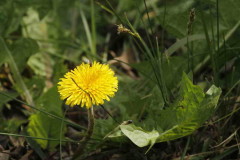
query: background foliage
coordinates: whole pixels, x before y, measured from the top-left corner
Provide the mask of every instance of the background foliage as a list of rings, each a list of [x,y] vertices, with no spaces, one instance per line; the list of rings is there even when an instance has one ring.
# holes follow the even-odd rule
[[[99,106],[94,106],[96,123],[93,136],[85,148],[81,159],[149,159],[153,160],[162,159],[239,159],[238,129],[240,68],[239,53],[239,28],[240,0],[234,0],[170,0],[148,0],[144,1],[130,0],[113,1],[75,0],[68,1],[60,0],[0,0],[0,117],[1,121],[0,130],[0,159],[70,159],[76,151],[78,141],[84,136],[87,125],[87,114],[85,109],[78,107],[70,108],[61,101],[56,87],[59,80],[67,71],[84,62],[88,59],[110,64],[119,79],[119,90],[114,98],[104,104],[104,109]],[[121,23],[129,32],[119,33],[118,28]],[[105,110],[111,113],[110,117]]]

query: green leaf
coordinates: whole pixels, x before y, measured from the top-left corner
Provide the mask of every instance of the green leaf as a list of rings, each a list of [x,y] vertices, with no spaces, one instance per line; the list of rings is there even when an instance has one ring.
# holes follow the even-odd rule
[[[32,96],[34,100],[38,99],[40,95],[41,95],[45,87],[45,81],[47,81],[43,78],[39,76],[35,76],[30,79],[27,79],[25,80],[26,84],[30,91],[30,93]]]
[[[186,74],[183,74],[181,85],[179,98],[174,104],[165,110],[161,111],[158,121],[159,123],[159,127],[163,129],[163,133],[161,133],[158,139],[158,142],[168,141],[182,137],[190,134],[200,127],[214,112],[216,108],[217,104],[219,98],[221,93],[221,89],[217,88],[218,87],[212,86],[205,95],[202,90],[199,86],[193,85],[191,81],[188,78]]]
[[[13,5],[12,1],[1,1],[0,8],[0,34],[3,35],[7,35],[11,33],[16,30],[19,26],[21,19],[23,15],[23,11],[18,8],[18,7]]]
[[[52,138],[59,139],[60,135],[62,138],[64,135],[64,131],[61,131],[61,121],[58,120],[50,117],[42,113],[37,113],[30,116],[29,121],[30,121],[28,125],[27,132],[28,132],[30,136],[36,137],[47,138]],[[58,92],[57,91],[57,87],[50,88],[43,96],[42,95],[38,101],[38,106],[40,106],[48,112],[59,116],[63,117],[63,115],[61,105],[61,101],[59,98]],[[38,139],[37,138],[37,143],[39,143],[41,147],[45,149],[47,148],[51,150],[52,149],[57,145],[60,143],[57,141],[49,141]],[[64,127],[62,128],[65,128],[65,124]]]
[[[24,69],[27,61],[29,57],[38,51],[39,49],[37,42],[35,40],[28,38],[23,38],[16,41],[15,41],[11,47],[12,49],[11,48],[12,55],[15,61],[20,72]]]
[[[154,145],[156,141],[159,136],[159,134],[156,130],[152,130],[151,132],[143,130],[141,127],[136,127],[136,126],[132,124],[126,125],[122,124],[121,126],[120,124],[120,128],[123,133],[135,144],[140,147],[142,147],[150,145],[150,147],[149,149]]]
[[[208,91],[204,94],[203,90],[198,86],[192,84],[192,83],[184,72],[180,87],[179,97],[166,109],[155,112],[154,117],[151,116],[147,119],[155,119],[156,125],[154,129],[150,132],[143,129],[132,124],[128,125],[121,125],[120,127],[122,132],[126,136],[135,144],[140,147],[142,147],[150,145],[150,148],[155,143],[173,140],[191,134],[203,124],[214,112],[216,108],[219,98],[221,94],[221,89],[213,85]]]

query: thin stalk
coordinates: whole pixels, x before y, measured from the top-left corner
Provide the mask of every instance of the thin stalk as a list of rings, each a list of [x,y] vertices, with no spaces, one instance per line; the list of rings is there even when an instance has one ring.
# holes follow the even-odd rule
[[[216,0],[216,7],[217,21],[217,50],[215,54],[217,58],[219,56],[217,55],[219,51],[220,47],[220,40],[219,25],[219,2],[220,1]],[[215,73],[215,78],[217,82],[218,85],[218,78],[216,77],[217,75],[217,73]],[[216,68],[217,67],[216,62],[215,60],[215,70],[215,71],[219,69]]]
[[[204,30],[207,43],[208,49],[210,53],[211,62],[212,62],[214,76],[214,80],[216,80],[216,65],[215,60],[214,56],[215,57],[213,52],[213,48],[211,47],[211,43],[207,28],[207,26],[205,22],[203,13],[201,11],[201,18],[203,25]]]
[[[165,24],[166,14],[166,10],[167,6],[166,8],[167,4],[166,6],[166,0],[164,0],[164,9],[163,18],[162,27],[161,40],[161,44],[162,48],[161,46],[162,50],[164,50],[164,35],[165,37],[164,32]]]
[[[192,33],[193,29],[193,23],[195,19],[195,10],[194,8],[192,9],[191,10],[189,14],[189,19],[187,29],[187,42],[188,58],[188,70],[192,72],[193,74],[193,48],[192,50],[193,46],[193,44],[191,48],[189,42],[189,37]]]
[[[216,45],[215,35],[214,28],[214,23],[213,25],[214,19],[213,17],[214,13],[213,15],[212,10],[210,10],[210,12],[212,16],[210,16],[211,18],[210,22],[211,26],[212,38],[212,43],[213,41],[212,45],[214,49],[214,51],[216,51],[217,50]],[[214,52],[214,53],[215,53],[215,52]]]
[[[8,133],[0,132],[0,135],[11,136],[18,137],[22,137],[36,139],[44,140],[51,141],[60,141],[60,140],[59,139],[49,138],[35,137],[26,135],[18,134]],[[62,143],[63,142],[78,143],[80,142],[78,141],[68,140],[64,139],[65,140],[61,140]]]
[[[31,39],[38,41],[42,43],[47,43],[60,44],[65,45],[74,49],[79,49],[79,45],[75,43],[69,41],[54,39],[49,39],[51,38],[46,39],[32,38]],[[17,39],[21,38],[20,36],[10,35],[5,38],[12,39]]]
[[[141,21],[143,25],[145,30],[146,30],[147,39],[149,43],[151,48],[153,49],[154,48],[151,40],[150,37],[149,33],[147,31],[147,27],[142,18],[140,18]],[[147,10],[148,19],[149,25],[150,25],[150,21],[148,12],[147,7],[145,1],[145,0],[144,1],[146,10]],[[151,27],[150,27],[151,29],[151,33],[153,36],[153,31]],[[139,13],[140,13],[140,9],[138,8]],[[134,28],[130,26],[132,29]],[[128,19],[127,20],[128,22]],[[142,42],[142,39],[141,40]]]
[[[2,92],[0,92],[0,94],[1,94],[14,100],[29,107],[45,114],[50,116],[51,117],[55,118],[59,120],[61,120],[70,125],[74,127],[78,127],[77,128],[86,130],[86,128],[74,123],[67,120],[63,118],[56,115],[52,114],[48,112],[33,106],[24,102],[20,100],[10,96]]]
[[[92,39],[92,44],[91,48],[92,46],[92,51],[93,53],[92,54],[96,55],[96,32],[95,17],[95,13],[94,0],[91,0],[91,25]]]
[[[240,107],[236,109],[230,113],[226,115],[225,115],[217,120],[210,123],[214,124],[219,122],[231,116],[236,113],[240,110]],[[208,125],[204,125],[202,126],[206,126]]]
[[[214,75],[214,79],[217,86],[218,84],[218,78],[217,73],[218,75],[217,70],[218,72],[217,65],[218,67],[217,63],[216,58],[217,60],[217,54],[219,50],[219,37],[217,37],[218,40],[217,49],[215,44],[216,42],[214,37],[215,37],[214,31],[214,27],[213,20],[214,22],[213,18],[210,22],[211,26],[212,36],[212,45],[211,50],[212,48],[211,54],[212,52],[212,57],[210,58],[213,58],[212,63]],[[217,32],[219,32],[218,30]]]
[[[63,119],[61,122],[60,132],[59,139],[59,144],[60,156],[60,160],[62,160],[62,139],[63,125]],[[67,108],[64,113],[64,118],[67,112]]]
[[[111,117],[114,121],[120,125],[120,121],[119,123],[110,113],[103,105],[100,105],[101,108]]]
[[[154,57],[154,56],[147,45],[146,44],[143,39],[139,36],[138,38],[146,51],[145,50],[146,56],[149,60],[152,68],[154,72],[154,74],[156,78],[158,87],[161,91],[163,93],[162,96],[163,100],[167,107],[168,105],[168,98],[164,93],[162,84],[160,78],[161,80],[159,73],[158,66],[156,62],[156,57]],[[127,17],[126,18],[127,23],[131,30],[135,33],[137,33],[135,29],[133,27],[129,21]]]
[[[184,160],[184,158],[187,152],[190,142],[190,136],[188,136],[187,143],[184,149],[183,153],[181,157],[181,160]]]
[[[146,2],[146,0],[143,0],[144,2],[145,7],[147,14],[148,19],[147,17],[149,25],[150,27],[151,33],[153,36],[153,31],[150,21],[149,13],[148,8]]]
[[[219,2],[220,1],[216,0],[216,6],[217,20],[217,51],[219,51],[220,44],[220,40],[219,29]]]
[[[114,14],[118,19],[121,23],[121,24],[125,24],[124,23],[122,19],[116,12],[111,4],[108,0],[105,0],[107,4],[108,4],[111,9],[112,13],[114,13]]]
[[[225,37],[225,43],[229,38],[230,40],[230,38],[235,32],[239,27],[240,25],[240,20],[231,28],[233,29],[231,29],[225,34],[224,39]],[[194,73],[198,73],[204,66],[208,64],[209,60],[211,60],[211,57],[208,55],[205,59],[194,68]],[[220,48],[223,46],[223,42],[222,41],[219,45],[219,49]]]
[[[80,11],[80,13],[82,20],[83,24],[86,34],[87,39],[90,49],[92,55],[94,55],[93,45],[94,47],[93,43],[93,40],[91,35],[93,34],[90,32],[88,23],[86,19],[86,17],[83,11]]]
[[[92,107],[88,109],[88,126],[86,134],[86,136],[85,136],[80,140],[80,144],[78,148],[73,157],[73,160],[78,159],[82,154],[85,148],[88,141],[90,140],[93,133],[94,125],[94,114],[93,105]]]
[[[223,41],[224,53],[224,57],[225,61],[224,70],[225,74],[227,71],[227,55],[226,57],[228,50],[227,52],[226,46],[226,42],[223,34]],[[227,78],[224,79],[225,82],[224,83],[227,90],[228,87]]]
[[[162,90],[161,88],[161,93],[165,95],[164,96],[166,99],[166,101],[169,101],[169,95],[166,85],[165,79],[163,77],[163,69],[162,62],[163,56],[161,55],[164,55],[160,53],[160,50],[158,42],[158,38],[156,36],[156,42],[157,54],[158,58],[156,64],[158,65],[159,71],[159,75],[160,79],[162,86],[161,84]]]

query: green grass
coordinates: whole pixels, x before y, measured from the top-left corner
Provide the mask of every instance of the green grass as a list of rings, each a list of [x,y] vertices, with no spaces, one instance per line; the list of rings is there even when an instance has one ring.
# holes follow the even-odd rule
[[[59,80],[67,71],[88,60],[96,60],[102,63],[109,63],[119,79],[119,89],[116,95],[108,102],[104,102],[104,109],[100,106],[94,106],[95,116],[95,123],[93,135],[84,149],[81,158],[90,159],[112,159],[115,155],[122,159],[147,159],[151,160],[166,159],[188,159],[195,160],[212,159],[216,160],[225,159],[239,159],[239,120],[240,62],[239,56],[240,46],[239,39],[240,29],[239,12],[240,4],[239,0],[222,1],[216,0],[202,1],[198,0],[146,1],[129,0],[113,1],[82,1],[78,0],[68,1],[41,0],[31,1],[17,0],[19,1],[0,1],[0,118],[2,122],[0,129],[0,135],[3,140],[3,152],[16,147],[14,142],[7,137],[23,141],[28,144],[33,153],[29,155],[28,159],[39,159],[50,158],[63,159],[72,157],[76,150],[79,141],[86,135],[87,121],[87,110],[78,106],[71,108],[61,101],[56,87]],[[26,146],[21,146],[24,153],[19,153],[18,160],[27,153]],[[118,33],[117,29],[121,24],[128,32]],[[190,19],[190,12],[194,7],[195,11],[194,20]]]

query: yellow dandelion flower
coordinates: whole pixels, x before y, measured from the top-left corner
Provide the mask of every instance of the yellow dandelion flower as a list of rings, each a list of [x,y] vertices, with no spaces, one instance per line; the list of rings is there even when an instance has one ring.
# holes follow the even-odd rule
[[[93,105],[98,105],[103,104],[105,100],[110,101],[109,97],[113,97],[118,88],[118,82],[117,77],[115,77],[114,73],[109,67],[109,65],[105,64],[101,64],[97,62],[93,62],[93,64],[92,65],[88,64],[84,64],[84,63],[78,66],[74,69],[65,74],[64,78],[61,78],[59,83],[58,84],[58,90],[60,94],[60,96],[62,100],[66,99],[66,104],[72,106],[77,105],[81,105],[79,106],[89,108]]]

